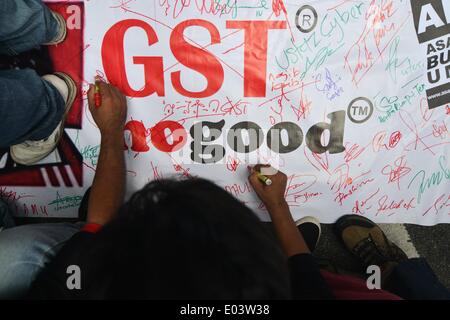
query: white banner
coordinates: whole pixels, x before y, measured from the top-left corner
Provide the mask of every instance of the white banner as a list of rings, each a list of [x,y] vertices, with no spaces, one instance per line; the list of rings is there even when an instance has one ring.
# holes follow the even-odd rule
[[[449,102],[445,87],[430,93],[431,83],[439,72],[439,85],[448,85],[450,76],[449,61],[450,34],[442,29],[450,24],[450,1],[415,1],[385,0],[358,1],[206,0],[93,0],[84,2],[84,42],[82,48],[84,71],[82,129],[66,129],[69,138],[82,157],[82,182],[73,177],[71,157],[61,157],[61,149],[37,168],[45,181],[45,186],[19,185],[13,183],[0,187],[1,196],[10,202],[18,216],[74,217],[83,192],[92,182],[98,158],[100,135],[86,107],[85,95],[86,85],[98,75],[121,88],[128,97],[129,110],[124,138],[127,173],[127,191],[129,195],[154,179],[169,178],[181,175],[211,179],[248,205],[265,221],[268,215],[247,181],[248,166],[259,162],[271,164],[289,176],[286,198],[296,219],[311,214],[325,223],[331,223],[344,214],[361,214],[377,222],[395,222],[431,225],[450,222]],[[419,43],[420,32],[430,32],[440,29],[430,50],[428,37]],[[0,166],[5,174],[13,171],[7,168],[8,155],[4,155]],[[77,9],[67,12],[73,20]],[[65,173],[61,173],[61,162],[66,167]]]

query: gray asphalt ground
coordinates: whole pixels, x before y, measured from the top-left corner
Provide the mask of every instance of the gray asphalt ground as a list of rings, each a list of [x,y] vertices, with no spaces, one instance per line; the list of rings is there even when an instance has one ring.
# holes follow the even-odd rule
[[[395,225],[380,225],[385,231],[390,230],[385,234],[395,243],[405,250],[409,257],[419,256],[426,258],[440,280],[446,287],[450,289],[450,224],[442,224],[430,227],[414,225]],[[322,224],[322,236],[315,253],[317,257],[329,259],[338,267],[351,272],[363,274],[364,270],[361,267],[357,259],[348,252],[345,249],[336,237],[333,231],[333,225],[329,225]],[[400,240],[395,239],[399,232],[399,227],[406,229],[407,233],[402,232],[400,236]],[[405,243],[406,239],[402,239],[408,232],[410,240],[409,243]]]
[[[436,273],[441,281],[450,289],[450,224],[443,224],[432,227],[426,227],[414,225],[407,225],[406,227],[415,246],[420,256],[425,257]]]

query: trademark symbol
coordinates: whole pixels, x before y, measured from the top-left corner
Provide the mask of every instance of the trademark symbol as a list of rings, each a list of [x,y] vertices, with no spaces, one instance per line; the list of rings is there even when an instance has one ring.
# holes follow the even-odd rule
[[[308,5],[303,5],[305,6],[300,7],[296,14],[296,20],[295,20],[297,28],[302,32],[304,33],[308,33],[314,29],[316,27],[318,19],[318,15],[316,10],[312,6]]]
[[[347,114],[350,120],[355,123],[362,123],[366,121],[372,116],[373,112],[373,103],[368,99],[364,97],[358,97],[351,101],[349,105],[347,110]]]

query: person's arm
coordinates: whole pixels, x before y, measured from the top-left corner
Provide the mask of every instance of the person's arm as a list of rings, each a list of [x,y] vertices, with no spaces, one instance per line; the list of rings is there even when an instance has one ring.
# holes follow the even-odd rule
[[[252,170],[249,180],[253,188],[266,207],[270,215],[274,228],[283,250],[288,257],[303,253],[310,253],[309,249],[301,234],[292,218],[289,207],[284,196],[287,183],[287,176],[283,173],[279,171],[269,176],[272,181],[272,185],[268,186],[261,182],[258,178],[258,172],[266,170],[270,173],[270,170],[276,170],[267,165],[256,165]]]
[[[118,89],[101,81],[99,84],[102,97],[102,103],[100,107],[95,107],[94,92],[92,85],[88,93],[89,109],[101,133],[101,141],[99,158],[94,179],[90,193],[88,206],[87,223],[91,223],[103,225],[110,221],[116,214],[123,202],[124,195],[125,173],[123,146],[123,132],[127,109],[126,99]]]
[[[271,217],[273,225],[281,246],[288,259],[288,263],[290,272],[292,295],[294,299],[334,299],[333,294],[321,274],[319,266],[310,251],[302,235],[298,229],[291,215],[289,207],[285,199],[285,192],[287,184],[287,176],[283,173],[276,170],[267,165],[257,165],[252,170],[249,180],[255,191],[266,207]],[[257,171],[270,177],[272,184],[268,186],[261,182],[258,178]]]

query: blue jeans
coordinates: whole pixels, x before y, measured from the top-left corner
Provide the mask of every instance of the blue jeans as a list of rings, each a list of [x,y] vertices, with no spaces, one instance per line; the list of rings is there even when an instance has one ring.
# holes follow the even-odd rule
[[[402,262],[392,271],[383,289],[393,293],[407,300],[450,300],[450,291],[442,285],[425,259],[421,258],[413,258]]]
[[[10,213],[8,206],[0,199],[0,231],[4,230],[2,229],[11,228],[15,226],[15,225],[14,221]]]
[[[79,231],[84,223],[48,223],[44,224],[37,224],[14,227],[0,231],[0,299],[15,299],[23,297],[27,292],[38,274],[72,236]],[[8,226],[2,226],[1,222],[5,221],[11,226],[11,218],[5,204],[0,200],[0,228]]]
[[[0,148],[17,144],[27,140],[40,140],[49,136],[59,124],[64,114],[64,100],[55,87],[42,79],[32,70],[0,70]],[[34,48],[53,39],[58,31],[58,24],[47,7],[39,0],[0,0],[0,54],[7,55],[14,55]]]

